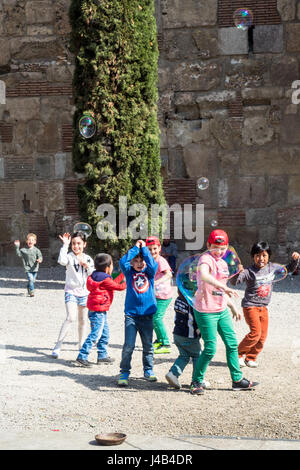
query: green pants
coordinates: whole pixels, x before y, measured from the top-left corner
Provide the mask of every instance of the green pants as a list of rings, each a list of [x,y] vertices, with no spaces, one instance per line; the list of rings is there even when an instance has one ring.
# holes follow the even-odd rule
[[[242,379],[243,375],[240,369],[238,353],[238,344],[231,317],[228,309],[221,312],[215,312],[211,313],[194,311],[195,318],[203,340],[204,342],[204,348],[195,366],[192,380],[197,381],[201,383],[204,379],[205,372],[210,362],[216,353],[217,339],[217,332],[221,336],[226,348],[226,352],[227,364],[229,368],[232,380],[236,382]]]
[[[163,345],[170,345],[170,344],[166,328],[163,321],[164,316],[166,312],[167,308],[171,302],[172,298],[168,299],[156,299],[157,303],[157,310],[153,318],[153,325],[156,336],[156,340]]]

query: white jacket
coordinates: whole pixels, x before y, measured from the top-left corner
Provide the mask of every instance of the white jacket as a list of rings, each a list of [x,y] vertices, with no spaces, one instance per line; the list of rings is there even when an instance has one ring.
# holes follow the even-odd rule
[[[86,287],[86,282],[88,277],[94,270],[94,263],[92,258],[88,254],[83,254],[83,258],[85,263],[89,265],[89,269],[86,269],[80,265],[78,260],[76,256],[72,251],[68,253],[68,246],[64,244],[60,250],[58,259],[58,263],[66,267],[66,274],[65,291],[76,296],[82,297],[88,295],[89,292]]]

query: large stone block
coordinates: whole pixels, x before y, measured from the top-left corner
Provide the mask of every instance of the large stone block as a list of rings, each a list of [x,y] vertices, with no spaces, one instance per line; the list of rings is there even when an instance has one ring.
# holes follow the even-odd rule
[[[198,55],[203,59],[207,59],[218,56],[218,46],[217,29],[200,29],[192,32],[192,36],[198,50]]]
[[[8,64],[10,60],[10,54],[9,43],[7,39],[0,38],[0,66],[3,66]]]
[[[40,157],[36,157],[35,166],[35,174],[37,178],[45,179],[49,179],[53,177],[52,165],[52,161],[51,157],[47,156],[38,156]]]
[[[26,23],[30,25],[35,24],[42,24],[49,23],[53,22],[54,18],[53,2],[48,0],[39,1],[33,0],[35,1],[27,1],[25,8],[26,19]]]
[[[67,161],[66,154],[64,153],[59,153],[55,154],[55,177],[58,178],[64,178],[66,175],[66,159]]]
[[[264,145],[272,141],[274,136],[274,128],[270,127],[268,122],[265,117],[259,116],[255,116],[253,117],[249,117],[244,120],[244,126],[242,132],[242,140],[244,144],[248,146],[257,145]]]
[[[207,91],[219,86],[221,79],[221,68],[219,64],[215,62],[206,62],[195,61],[191,62],[183,62],[176,67],[174,71],[174,77],[175,87],[177,91]]]
[[[300,175],[292,175],[289,177],[288,190],[288,203],[291,205],[296,205],[300,204]]]
[[[291,23],[286,25],[286,46],[287,52],[300,52],[300,24],[298,23]]]
[[[5,175],[4,174],[4,159],[2,158],[0,158],[0,179],[3,179]]]
[[[210,130],[212,135],[218,142],[220,146],[224,149],[234,149],[236,145],[240,142],[240,136],[239,132],[232,126],[230,122],[227,118],[227,116],[216,115],[214,119],[211,119],[210,126]]]
[[[283,25],[256,25],[253,32],[253,53],[279,53],[283,51]]]
[[[250,175],[279,175],[288,175],[295,174],[295,168],[300,168],[300,153],[298,147],[284,147],[272,146],[264,149],[255,149],[251,151],[245,151],[241,152],[240,161],[240,174],[245,176]]]
[[[283,141],[288,144],[300,144],[300,131],[299,133],[300,125],[300,118],[299,114],[288,114],[284,115],[281,124],[281,136]],[[299,151],[300,153],[300,148]]]
[[[168,145],[170,148],[179,147],[185,147],[193,143],[208,141],[210,136],[209,129],[209,120],[197,120],[193,121],[181,120],[168,121],[168,128],[167,132],[168,140]]]
[[[185,0],[183,6],[182,0],[164,0],[162,8],[163,18],[163,27],[166,28],[195,27],[200,26],[215,25],[217,21],[217,12],[218,0]]]
[[[38,97],[18,97],[14,98],[6,98],[6,108],[9,112],[11,121],[28,121],[31,119],[35,119],[39,114],[40,106],[40,102]]]
[[[59,41],[54,37],[39,39],[31,37],[28,38],[13,38],[10,43],[11,50],[11,54],[12,58],[25,61],[37,59],[44,59],[42,60],[52,59],[56,60],[58,56],[62,56],[66,53],[63,43]]]
[[[299,75],[299,65],[297,59],[294,57],[287,57],[282,56],[273,59],[270,69],[270,79],[272,86],[278,86],[291,87],[292,82],[298,79]],[[300,28],[299,30],[299,41],[300,39]]]
[[[222,194],[220,192],[221,202],[220,207],[237,208],[260,207],[264,207],[265,203],[264,203],[266,195],[266,181],[264,176],[256,177],[249,176],[243,177],[235,176],[225,177]]]
[[[237,55],[248,54],[248,48],[249,50],[248,41],[248,36],[247,31],[243,31],[234,27],[229,28],[220,28],[218,31],[218,39],[219,55]]]
[[[183,155],[188,177],[195,178],[203,176],[209,176],[210,171],[213,166],[213,162],[216,162],[216,149],[212,148],[199,143],[193,143],[183,148]]]
[[[296,0],[277,0],[277,10],[278,10],[281,17],[282,21],[288,21],[293,20],[295,19],[296,7]]]

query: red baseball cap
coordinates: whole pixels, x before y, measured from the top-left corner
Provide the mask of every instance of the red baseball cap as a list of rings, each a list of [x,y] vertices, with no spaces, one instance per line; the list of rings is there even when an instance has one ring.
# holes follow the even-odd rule
[[[147,236],[146,242],[145,240],[146,246],[155,245],[161,246],[159,238],[155,236],[149,236],[148,238]]]
[[[222,246],[223,245],[228,245],[229,242],[227,233],[225,231],[218,229],[214,230],[213,230],[210,234],[207,242],[210,244],[214,244]]]

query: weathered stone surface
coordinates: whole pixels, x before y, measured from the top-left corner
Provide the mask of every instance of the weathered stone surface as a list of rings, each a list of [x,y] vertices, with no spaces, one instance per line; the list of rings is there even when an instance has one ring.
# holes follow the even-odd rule
[[[187,175],[186,167],[183,155],[183,151],[182,148],[174,148],[169,150],[168,155],[168,169],[172,176],[176,178],[185,178]]]
[[[298,23],[291,23],[286,25],[286,33],[287,37],[286,42],[286,47],[288,52],[299,52],[300,50],[300,24]]]
[[[205,110],[210,109],[222,109],[227,108],[228,104],[236,99],[236,92],[234,91],[222,90],[224,91],[216,91],[209,93],[202,93],[195,96],[195,101],[199,106],[201,111],[205,109]]]
[[[283,21],[295,20],[296,6],[296,0],[277,0],[277,10],[278,10],[282,20]]]
[[[66,153],[59,153],[55,154],[55,177],[63,179],[66,175],[66,159],[67,161]]]
[[[287,202],[287,198],[288,180],[289,179],[288,175],[278,175],[276,176],[269,176],[268,180],[267,189],[267,194],[266,198],[265,203],[267,207],[277,206],[285,206]]]
[[[239,168],[240,152],[238,151],[232,151],[224,153],[222,152],[224,151],[219,151],[219,163],[220,173],[222,177],[232,175],[236,175],[237,171],[237,168]]]
[[[217,20],[217,0],[185,0],[183,8],[182,0],[164,0],[162,8],[163,18],[163,27],[167,29],[170,28],[189,27],[193,27],[211,25],[215,25]]]
[[[19,97],[17,98],[7,98],[6,108],[9,110],[11,121],[27,121],[35,118],[38,116],[40,108],[39,97]]]
[[[8,45],[8,41],[5,39],[0,38],[0,66],[2,66],[8,64],[10,59],[10,53]]]
[[[300,204],[300,176],[299,174],[297,175],[292,175],[289,177],[288,190],[288,203],[292,205],[295,205]]]
[[[255,103],[266,100],[280,99],[284,97],[284,87],[275,86],[268,87],[250,88],[246,87],[241,90],[241,93],[243,100],[251,103],[252,101]]]
[[[24,212],[24,206],[22,201],[25,199],[31,202],[29,205],[31,211],[35,211],[39,210],[39,186],[37,182],[29,181],[19,181],[15,183],[15,205],[17,212],[22,213]]]
[[[51,182],[51,183],[46,184],[44,188],[44,213],[47,214],[49,210],[50,211],[54,211],[63,210],[64,208],[64,200],[63,183],[54,182],[56,183]]]
[[[186,168],[187,174],[189,177],[194,178],[202,176],[206,176],[209,174],[210,164],[211,162],[216,160],[215,155],[215,149],[211,147],[204,146],[203,144],[197,143],[193,143],[183,148],[183,156]]]
[[[274,130],[269,124],[265,118],[260,116],[253,117],[249,117],[244,120],[244,126],[242,132],[242,139],[244,144],[248,146],[257,145],[264,145],[272,141],[274,134]]]
[[[300,144],[300,135],[299,130],[300,122],[300,118],[299,114],[294,114],[292,115],[284,115],[281,126],[281,133],[282,139],[285,143],[292,144]],[[300,153],[300,148],[299,151]]]
[[[218,63],[212,62],[204,62],[195,61],[191,62],[184,62],[175,67],[174,74],[174,78],[176,90],[187,91],[201,90],[206,91],[210,90],[217,87],[220,83],[221,77],[221,69]]]
[[[39,1],[33,0],[35,1],[27,1],[25,7],[26,19],[26,23],[30,25],[35,24],[42,24],[49,23],[53,22],[54,18],[53,4],[52,1],[47,0]]]
[[[284,86],[284,87],[288,86],[290,87],[293,81],[298,79],[299,75],[299,65],[297,59],[294,57],[286,57],[282,56],[278,58],[275,58],[272,62],[270,69],[270,79],[273,86]],[[300,39],[300,33],[299,35],[299,41]]]
[[[224,188],[222,194],[222,206],[230,208],[264,207],[264,202],[266,194],[266,182],[264,176],[256,177],[247,176],[245,177],[231,176],[226,178],[226,184],[223,185]]]
[[[279,53],[283,51],[283,25],[256,25],[253,32],[253,53]]]
[[[14,59],[26,60],[43,59],[43,60],[50,59],[54,59],[56,60],[58,56],[62,56],[65,54],[65,50],[63,44],[54,37],[45,38],[41,39],[28,38],[15,38],[11,40],[10,44],[11,50],[11,54]]]
[[[3,179],[5,175],[4,174],[4,159],[2,158],[0,158],[0,179]]]
[[[266,78],[266,74],[270,68],[268,56],[263,58],[255,56],[257,57],[254,59],[246,58],[248,59],[243,58],[235,59],[233,58],[225,63],[225,88],[231,88],[242,89],[245,87],[259,87],[264,86]]]
[[[179,147],[184,147],[193,143],[203,142],[204,141],[209,140],[209,124],[208,120],[197,120],[193,121],[179,120],[173,120],[169,122],[167,134],[168,138],[168,145],[170,148]]]
[[[235,55],[248,54],[248,36],[247,31],[243,31],[234,27],[230,28],[219,28],[218,33],[218,39],[219,55]]]
[[[6,103],[6,87],[5,82],[1,80],[0,83],[0,105],[5,105]]]
[[[295,169],[300,167],[300,153],[298,147],[280,147],[276,146],[274,147],[269,147],[265,149],[256,149],[252,151],[246,151],[241,152],[240,163],[240,175],[288,175],[295,174]]]
[[[51,157],[47,156],[40,156],[36,158],[35,165],[35,174],[37,178],[46,179],[51,179],[53,175],[51,161]]]
[[[203,59],[207,59],[212,58],[218,56],[218,45],[217,30],[213,29],[200,29],[192,32],[192,36],[198,50],[198,55]]]
[[[188,30],[184,30],[179,33],[178,30],[167,30],[164,35],[164,41],[165,55],[168,60],[179,60],[190,59],[199,57],[203,57],[200,55],[192,35],[192,31]]]
[[[27,32],[28,36],[41,36],[39,35],[45,36],[49,36],[53,35],[54,31],[54,27],[51,25],[28,25],[27,28]]]
[[[55,62],[54,64],[50,64],[47,68],[46,75],[47,80],[54,83],[57,82],[65,83],[66,82],[71,82],[73,77],[74,70],[74,66],[72,65],[65,64],[57,65]]]
[[[231,126],[229,120],[221,116],[217,116],[211,120],[210,125],[211,134],[213,135],[223,149],[234,149],[236,144],[240,141],[239,133]]]
[[[44,132],[43,139],[38,140],[37,145],[37,151],[42,152],[59,151],[61,147],[58,128],[58,123],[55,121],[51,121],[44,124]]]
[[[246,225],[255,226],[268,225],[272,225],[276,224],[277,220],[276,221],[277,214],[276,209],[272,209],[269,207],[264,207],[266,208],[262,208],[248,209],[246,212]]]
[[[17,35],[21,35],[25,33],[26,20],[25,15],[24,2],[20,1],[14,2],[9,2],[3,5],[4,19],[4,32],[9,35],[15,36]]]

